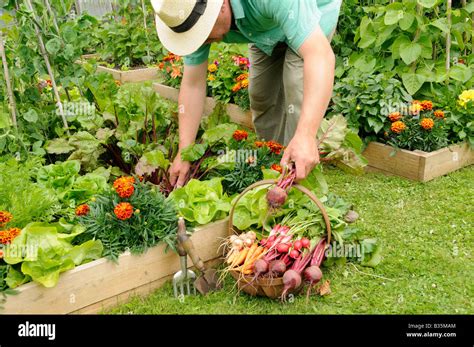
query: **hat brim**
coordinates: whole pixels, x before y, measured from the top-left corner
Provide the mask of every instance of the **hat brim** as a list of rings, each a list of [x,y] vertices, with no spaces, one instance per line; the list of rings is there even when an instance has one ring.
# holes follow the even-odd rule
[[[206,8],[204,13],[193,27],[189,30],[183,33],[177,33],[172,30],[155,14],[156,29],[160,40],[164,47],[171,52],[180,56],[185,56],[193,53],[201,47],[207,39],[213,28],[219,15],[224,0],[208,0]]]

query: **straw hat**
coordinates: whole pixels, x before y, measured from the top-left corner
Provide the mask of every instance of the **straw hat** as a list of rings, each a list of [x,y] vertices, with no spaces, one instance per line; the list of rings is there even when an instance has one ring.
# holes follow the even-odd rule
[[[161,43],[170,51],[175,54],[183,56],[188,55],[196,51],[207,39],[215,24],[223,4],[224,0],[151,0],[155,13],[156,28]]]

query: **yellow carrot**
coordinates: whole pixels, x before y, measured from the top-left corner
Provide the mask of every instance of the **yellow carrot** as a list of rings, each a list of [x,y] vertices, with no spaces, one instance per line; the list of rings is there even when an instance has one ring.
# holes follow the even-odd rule
[[[254,243],[249,249],[249,251],[246,257],[246,260],[252,258],[253,256],[253,255],[258,248],[259,247],[257,243]]]
[[[243,248],[245,249],[241,250],[237,257],[235,259],[231,266],[231,267],[235,267],[242,264],[245,260],[249,250],[249,248]]]

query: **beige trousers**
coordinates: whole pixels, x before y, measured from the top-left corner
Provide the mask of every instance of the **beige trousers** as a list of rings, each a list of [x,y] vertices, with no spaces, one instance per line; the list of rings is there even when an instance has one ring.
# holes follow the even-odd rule
[[[265,140],[274,140],[287,146],[294,134],[299,120],[303,99],[303,59],[285,44],[280,42],[269,57],[253,44],[249,45],[250,70],[249,93],[253,121],[258,137]],[[329,37],[330,42],[334,32]]]

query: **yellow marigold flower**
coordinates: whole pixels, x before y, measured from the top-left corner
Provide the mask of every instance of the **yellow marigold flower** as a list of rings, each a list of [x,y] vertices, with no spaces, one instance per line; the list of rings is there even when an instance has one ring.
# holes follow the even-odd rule
[[[391,122],[393,122],[401,120],[402,116],[400,112],[393,112],[389,114],[388,117],[389,118]]]
[[[471,90],[466,90],[461,93],[458,98],[458,104],[464,108],[469,101],[474,101],[474,89],[469,89]]]
[[[217,65],[213,63],[213,64],[208,65],[208,71],[212,73],[216,72],[217,70]]]
[[[429,118],[423,118],[420,123],[421,127],[426,130],[430,130],[434,127],[434,123],[433,119]]]
[[[423,106],[419,103],[414,103],[409,107],[409,111],[411,115],[417,115],[423,110]]]
[[[437,110],[435,111],[434,112],[434,116],[438,118],[442,118],[441,119],[445,117],[444,112],[441,110]]]
[[[400,121],[395,121],[397,122],[392,123],[391,127],[391,131],[395,133],[399,134],[405,130],[406,128],[406,124],[404,122]]]
[[[209,74],[208,80],[210,81],[214,81],[215,80],[215,76],[211,74],[210,76]]]
[[[247,88],[249,84],[249,80],[247,79],[246,79],[242,81],[241,84],[242,88]]]

